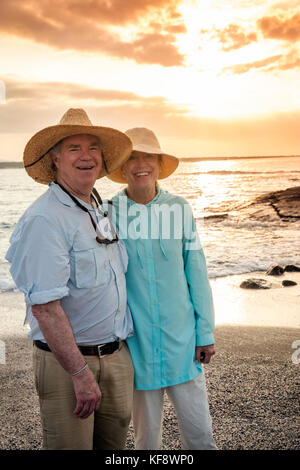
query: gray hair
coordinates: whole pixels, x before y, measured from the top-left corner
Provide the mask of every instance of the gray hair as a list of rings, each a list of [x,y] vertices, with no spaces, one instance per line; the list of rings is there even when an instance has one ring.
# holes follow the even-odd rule
[[[64,139],[62,139],[51,148],[49,152],[51,156],[51,154],[53,154],[58,158],[60,154],[61,148],[62,143]],[[56,171],[57,169],[57,168],[53,160],[51,166],[52,170]]]
[[[61,148],[62,143],[64,139],[61,140],[52,147],[51,152],[52,153],[54,153],[57,158],[60,154]]]

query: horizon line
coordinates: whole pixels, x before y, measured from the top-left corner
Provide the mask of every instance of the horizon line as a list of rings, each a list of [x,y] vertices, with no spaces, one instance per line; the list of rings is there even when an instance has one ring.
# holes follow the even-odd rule
[[[246,156],[248,155],[240,156],[217,156],[195,157],[178,157],[179,162],[180,161],[205,161],[224,160],[247,159],[251,159],[274,158],[283,158],[296,157],[294,158],[300,157],[300,154],[290,154],[288,155],[260,155],[252,156],[254,155]],[[0,159],[0,163],[1,165],[6,164],[18,164],[23,165],[23,161],[21,160],[4,160]]]

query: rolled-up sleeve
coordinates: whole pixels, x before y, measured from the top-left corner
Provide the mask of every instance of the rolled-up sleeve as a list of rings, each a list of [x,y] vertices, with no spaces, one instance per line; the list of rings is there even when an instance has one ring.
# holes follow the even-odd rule
[[[214,337],[213,333],[215,324],[214,317],[214,310],[212,294],[207,272],[206,260],[199,238],[190,206],[186,213],[185,228],[183,243],[183,253],[185,268],[185,273],[189,288],[190,294],[194,309],[196,320],[196,345],[199,346],[214,344]]]
[[[13,279],[18,289],[24,292],[26,297],[26,302],[32,305],[37,304],[42,304],[63,298],[69,294],[69,290],[67,286],[70,275],[69,248],[67,240],[61,228],[50,220],[43,216],[38,215],[21,219],[11,237],[10,242],[10,247],[6,255],[6,259],[11,263],[10,271]]]

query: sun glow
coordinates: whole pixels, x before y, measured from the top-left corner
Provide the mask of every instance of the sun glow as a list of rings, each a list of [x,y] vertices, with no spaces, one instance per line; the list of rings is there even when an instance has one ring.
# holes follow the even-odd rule
[[[180,52],[185,55],[185,66],[176,71],[176,80],[174,80],[174,70],[167,70],[163,72],[166,85],[163,90],[165,96],[173,102],[187,110],[187,115],[220,119],[229,119],[250,116],[261,116],[269,112],[277,112],[286,111],[292,108],[298,109],[300,104],[299,93],[296,88],[296,72],[285,72],[285,79],[286,87],[282,86],[282,77],[275,73],[267,73],[258,63],[270,57],[270,64],[283,54],[284,46],[280,47],[272,41],[259,41],[254,32],[255,22],[249,20],[249,10],[237,6],[234,15],[232,9],[232,3],[236,6],[238,2],[226,2],[222,7],[216,2],[212,0],[204,4],[198,0],[191,0],[182,3],[179,8],[188,32],[177,36],[177,42]],[[246,34],[237,30],[236,36],[232,36],[237,41],[240,37],[246,41],[248,36],[252,39],[242,47],[232,44],[222,43],[218,32],[232,24],[237,28],[245,28]],[[248,73],[239,72],[233,73],[235,66],[242,67],[244,63],[249,69]],[[259,14],[262,6],[253,4],[253,14]],[[280,95],[282,97],[280,101],[276,98]],[[215,34],[207,33],[214,30]]]
[[[7,155],[14,157],[16,142],[33,128],[57,118],[65,107],[88,107],[94,119],[123,130],[138,125],[154,128],[171,151],[190,156],[206,155],[274,153],[299,153],[298,125],[300,104],[299,73],[300,44],[298,31],[299,1],[257,0],[205,0],[179,0],[136,2],[129,6],[116,0],[108,2],[90,2],[94,8],[87,9],[81,1],[74,10],[62,2],[59,17],[60,28],[57,28],[57,13],[53,5],[45,0],[31,0],[27,5],[25,14],[20,2],[7,2],[7,10],[0,25],[1,79],[6,86],[6,105],[1,107],[3,146]],[[16,129],[12,145],[9,138],[10,128]],[[81,27],[79,33],[72,26],[73,22]],[[252,137],[255,133],[259,142],[259,148]],[[268,24],[266,30],[259,27],[263,22]],[[21,154],[22,144],[18,144],[17,154]],[[18,21],[11,23],[12,14]],[[37,4],[42,13],[37,15]]]

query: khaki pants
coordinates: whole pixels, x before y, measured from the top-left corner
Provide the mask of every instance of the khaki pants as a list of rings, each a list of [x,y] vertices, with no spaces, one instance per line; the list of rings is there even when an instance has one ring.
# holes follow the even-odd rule
[[[119,350],[100,359],[96,356],[85,356],[86,361],[91,369],[102,392],[102,399],[99,409],[86,419],[79,419],[73,413],[76,406],[76,399],[71,377],[62,367],[51,352],[44,351],[33,346],[33,360],[36,388],[39,396],[41,416],[43,431],[44,449],[50,450],[54,449],[65,450],[87,450],[96,449],[107,450],[124,448],[131,415],[133,396],[133,369],[128,349],[126,343],[122,342]]]

